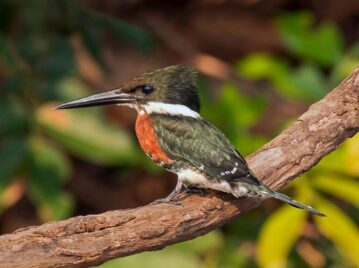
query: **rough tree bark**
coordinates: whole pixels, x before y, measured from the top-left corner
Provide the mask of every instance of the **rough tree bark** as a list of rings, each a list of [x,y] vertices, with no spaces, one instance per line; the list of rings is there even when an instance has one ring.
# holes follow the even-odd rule
[[[18,230],[13,233],[0,236],[0,267],[85,267],[101,263],[114,258],[133,254],[144,251],[160,249],[164,247],[181,241],[188,240],[207,233],[221,226],[241,214],[259,205],[259,200],[246,198],[234,199],[230,196],[213,192],[203,196],[183,194],[183,206],[176,206],[168,204],[149,205],[133,209],[112,211],[97,215],[75,217],[66,220]],[[250,166],[258,177],[273,188],[278,189],[309,169],[323,157],[335,149],[346,139],[352,136],[359,131],[359,66],[352,74],[324,98],[310,107],[302,116],[287,129],[277,137],[247,158]]]

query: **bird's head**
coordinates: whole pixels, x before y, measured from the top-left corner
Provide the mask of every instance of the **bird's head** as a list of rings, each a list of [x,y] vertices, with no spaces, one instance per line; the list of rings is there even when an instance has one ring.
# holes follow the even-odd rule
[[[198,114],[200,107],[200,103],[195,84],[197,73],[193,68],[182,65],[175,65],[154,71],[145,73],[133,79],[117,89],[98,94],[93,95],[59,105],[56,109],[64,109],[105,105],[110,104],[127,105],[139,111],[147,111],[155,109],[164,109],[163,107],[181,108],[189,109]]]

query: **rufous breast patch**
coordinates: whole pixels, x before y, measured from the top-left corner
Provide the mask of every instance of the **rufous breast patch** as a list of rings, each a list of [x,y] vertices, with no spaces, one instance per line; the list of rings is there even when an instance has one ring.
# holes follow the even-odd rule
[[[162,162],[166,164],[170,164],[174,161],[163,151],[159,145],[158,140],[151,122],[150,116],[147,114],[141,114],[137,116],[135,127],[136,134],[139,141],[141,147],[147,155],[149,155],[153,161],[158,162]]]

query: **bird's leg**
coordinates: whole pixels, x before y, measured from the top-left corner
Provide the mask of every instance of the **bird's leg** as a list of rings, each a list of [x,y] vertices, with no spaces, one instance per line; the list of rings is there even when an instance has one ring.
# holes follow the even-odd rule
[[[182,203],[181,202],[177,200],[173,200],[174,197],[181,192],[183,184],[181,180],[177,180],[177,183],[175,188],[167,197],[158,199],[151,203],[152,204],[167,203],[177,205],[182,205]]]

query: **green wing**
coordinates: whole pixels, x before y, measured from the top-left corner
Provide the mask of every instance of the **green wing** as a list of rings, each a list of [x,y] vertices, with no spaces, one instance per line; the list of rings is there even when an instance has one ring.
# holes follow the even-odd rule
[[[183,161],[201,170],[212,178],[230,181],[243,181],[258,184],[258,180],[252,176],[245,160],[220,130],[208,122],[201,119],[168,115],[151,115],[151,119],[160,145],[171,158],[176,160]]]

